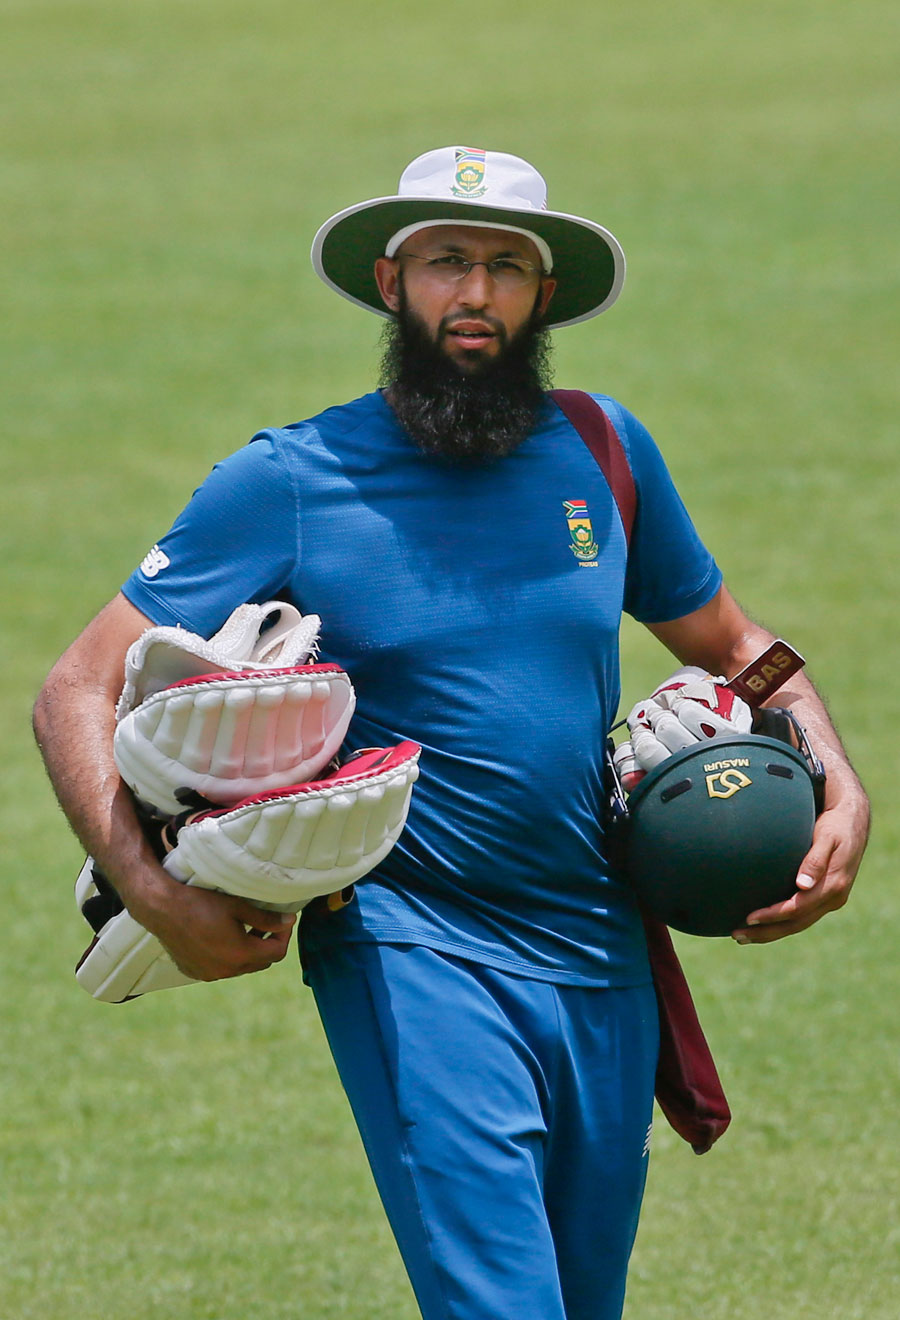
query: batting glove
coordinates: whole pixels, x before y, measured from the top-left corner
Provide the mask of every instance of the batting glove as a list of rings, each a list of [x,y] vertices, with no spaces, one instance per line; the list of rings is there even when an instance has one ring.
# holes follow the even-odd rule
[[[724,677],[714,677],[697,667],[684,667],[669,677],[649,698],[633,707],[626,720],[631,739],[616,750],[616,765],[625,787],[630,788],[648,771],[672,754],[701,741],[728,734],[752,732],[752,712],[749,706],[728,688]]]

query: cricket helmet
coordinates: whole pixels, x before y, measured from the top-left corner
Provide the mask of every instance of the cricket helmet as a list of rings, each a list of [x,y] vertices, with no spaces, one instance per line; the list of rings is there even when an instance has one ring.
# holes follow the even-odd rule
[[[821,807],[825,773],[800,726],[795,723],[800,749],[776,738],[752,734],[719,736],[672,755],[647,774],[625,799],[615,777],[610,800],[618,858],[644,907],[670,927],[693,935],[724,936],[744,925],[749,912],[789,898],[795,892],[798,869],[811,844],[816,816]]]

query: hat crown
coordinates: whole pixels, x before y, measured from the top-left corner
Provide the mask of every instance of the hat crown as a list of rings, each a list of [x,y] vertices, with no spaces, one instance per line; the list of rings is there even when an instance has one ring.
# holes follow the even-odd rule
[[[512,209],[541,211],[547,209],[547,186],[539,172],[525,160],[509,154],[459,146],[450,146],[429,151],[413,160],[402,173],[397,194],[402,197],[465,201]]]

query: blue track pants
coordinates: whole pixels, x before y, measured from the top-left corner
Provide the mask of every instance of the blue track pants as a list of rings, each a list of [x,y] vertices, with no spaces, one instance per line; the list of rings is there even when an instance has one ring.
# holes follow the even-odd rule
[[[619,1320],[646,1174],[658,1038],[655,996],[651,985],[611,990],[557,985],[515,976],[418,946],[360,944],[335,947],[312,958],[306,968],[334,1057],[357,1121],[377,1185],[425,1320]]]

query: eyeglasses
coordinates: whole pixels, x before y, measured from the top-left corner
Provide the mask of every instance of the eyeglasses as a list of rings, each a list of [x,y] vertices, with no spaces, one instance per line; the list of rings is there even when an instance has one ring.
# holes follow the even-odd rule
[[[466,278],[474,267],[483,265],[491,278],[499,287],[508,288],[522,286],[531,282],[534,276],[541,273],[536,266],[524,259],[513,257],[501,257],[488,261],[470,261],[457,254],[449,254],[433,257],[423,257],[410,253],[400,253],[401,258],[414,260],[423,263],[426,275],[442,284],[453,284]]]

